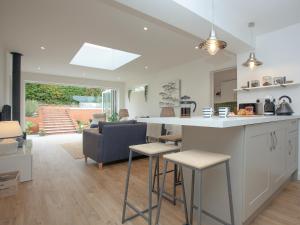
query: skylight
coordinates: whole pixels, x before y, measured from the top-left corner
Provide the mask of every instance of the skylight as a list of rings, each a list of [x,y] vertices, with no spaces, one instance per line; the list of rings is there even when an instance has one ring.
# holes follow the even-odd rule
[[[120,67],[134,60],[139,57],[140,57],[140,55],[111,48],[100,46],[88,43],[84,43],[76,54],[71,61],[70,64],[74,65],[78,65],[82,66],[102,69],[111,70],[115,70]]]

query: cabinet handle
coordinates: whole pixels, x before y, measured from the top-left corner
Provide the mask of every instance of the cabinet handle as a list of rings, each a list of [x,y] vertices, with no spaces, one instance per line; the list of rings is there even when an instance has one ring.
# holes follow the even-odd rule
[[[290,149],[289,150],[289,154],[290,156],[293,149],[293,146],[291,140],[287,141],[289,142]]]
[[[274,143],[273,132],[270,133],[271,138],[271,142],[270,151],[272,151],[274,147]]]
[[[278,141],[276,132],[274,130],[273,134],[274,132],[274,144],[275,142],[274,148],[278,145]]]

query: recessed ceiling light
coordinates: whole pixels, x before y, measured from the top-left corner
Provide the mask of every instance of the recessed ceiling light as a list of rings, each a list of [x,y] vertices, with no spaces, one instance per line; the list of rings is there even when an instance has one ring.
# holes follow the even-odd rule
[[[145,27],[143,28],[145,32],[146,31],[148,30],[148,27]]]
[[[146,71],[148,68],[148,66],[143,67],[145,68]]]
[[[195,49],[199,49],[199,46],[195,46]]]
[[[82,46],[73,58],[69,64],[101,69],[112,70],[114,70],[132,61],[141,56],[137,54],[123,51],[106,47],[96,45],[88,43],[84,43]]]
[[[47,49],[43,46],[40,47],[42,51],[43,50]]]
[[[37,67],[37,70],[41,70],[41,67]]]

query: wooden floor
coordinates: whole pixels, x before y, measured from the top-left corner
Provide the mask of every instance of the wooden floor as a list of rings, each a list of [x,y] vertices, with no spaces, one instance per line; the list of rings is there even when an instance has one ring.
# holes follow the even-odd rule
[[[33,170],[34,176],[34,181],[21,184],[17,196],[8,198],[0,199],[0,225],[120,225],[124,190],[124,183],[127,170],[127,164],[123,163],[105,167],[101,172],[91,160],[87,166],[83,160],[74,160],[68,153],[64,151],[60,145],[62,143],[70,142],[72,136],[67,135],[59,138],[54,136],[48,137],[43,137],[34,139],[34,166]],[[279,197],[275,199],[269,207],[254,221],[253,225],[300,225],[300,182],[292,182],[284,190]],[[129,199],[139,207],[142,208],[146,206],[147,168],[147,162],[145,159],[134,161],[133,174],[130,181],[130,186]],[[183,223],[183,214],[181,206],[174,206],[164,201],[161,222],[162,225],[174,225]],[[146,224],[143,219],[138,218],[125,224],[138,225]],[[157,200],[154,195],[153,200]]]

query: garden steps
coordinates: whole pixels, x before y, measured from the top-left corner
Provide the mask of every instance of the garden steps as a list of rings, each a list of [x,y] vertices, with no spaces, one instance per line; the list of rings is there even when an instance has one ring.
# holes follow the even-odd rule
[[[56,134],[71,133],[77,133],[76,128],[66,109],[58,108],[60,107],[48,109],[45,106],[40,112],[40,113],[42,117],[42,121],[40,124],[40,129],[42,129],[46,135]]]

